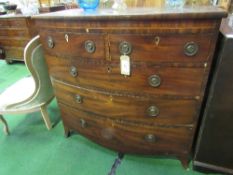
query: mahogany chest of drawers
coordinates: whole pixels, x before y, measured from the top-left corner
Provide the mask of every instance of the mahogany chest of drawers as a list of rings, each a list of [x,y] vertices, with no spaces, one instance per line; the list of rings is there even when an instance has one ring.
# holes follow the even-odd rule
[[[18,15],[14,15],[10,14],[8,15],[4,15],[0,17],[0,59],[5,59],[9,63],[13,61],[11,60],[17,60],[22,61],[24,60],[23,56],[24,48],[31,38],[36,35],[36,31],[34,28],[34,26],[30,16]]]
[[[220,9],[209,7],[198,7],[198,9],[186,8],[179,11],[175,10],[146,8],[132,9],[127,9],[127,12],[115,13],[109,9],[103,9],[91,14],[86,14],[79,10],[72,10],[41,15],[34,17],[45,52],[46,59],[60,109],[66,134],[73,130],[78,132],[95,142],[122,153],[157,155],[168,155],[178,157],[186,167],[189,158],[197,123],[214,51],[221,19],[226,13]]]

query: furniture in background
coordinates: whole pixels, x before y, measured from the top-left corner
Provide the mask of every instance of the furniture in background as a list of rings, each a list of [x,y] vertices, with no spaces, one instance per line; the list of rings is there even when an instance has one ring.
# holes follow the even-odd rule
[[[45,7],[44,4],[41,3],[45,1],[39,0],[38,0],[39,6],[39,12],[42,13],[54,12],[56,11],[65,10],[65,5],[63,4],[58,4],[54,5],[54,4],[52,5],[50,1],[50,0],[47,1],[47,5]],[[58,3],[60,3],[59,1]]]
[[[231,0],[219,0],[218,2],[217,0],[217,5],[218,5],[225,9],[230,13],[232,13],[232,9],[233,1]]]
[[[26,65],[31,74],[31,76],[23,78],[18,81],[5,90],[4,92],[0,94],[0,121],[2,121],[4,125],[4,131],[9,134],[9,130],[6,122],[2,115],[6,114],[10,114],[29,113],[37,111],[41,111],[42,116],[46,126],[49,129],[51,129],[51,124],[46,108],[50,101],[53,99],[54,95],[52,85],[48,73],[47,67],[45,63],[42,47],[39,41],[39,36],[36,36],[28,43],[25,49],[24,56]]]
[[[5,59],[7,63],[12,63],[13,60],[22,61],[24,60],[23,56],[23,52],[26,45],[30,40],[32,37],[36,36],[36,31],[34,27],[33,21],[31,20],[30,16],[21,15],[17,15],[7,14],[8,15],[4,15],[0,16],[0,58],[4,58]]]
[[[17,14],[7,14],[5,15],[1,15],[0,18],[0,59],[5,59],[7,63],[11,63],[15,60],[20,61],[24,61],[23,54],[24,49],[26,45],[31,39],[32,38],[37,35],[37,31],[34,24],[33,20],[31,20],[31,16],[27,15]],[[45,13],[63,10],[65,9],[65,5],[55,5],[57,6],[46,7],[40,8],[40,13]]]
[[[63,10],[65,10],[65,5],[53,5],[55,6],[44,7],[40,7],[39,10],[40,13],[45,13],[58,11]]]
[[[226,13],[221,9],[213,7],[198,7],[196,8],[189,8],[179,11],[168,9],[149,8],[129,9],[118,14],[106,9],[102,9],[92,14],[87,14],[78,9],[34,16],[35,23],[40,35],[40,39],[45,51],[45,56],[50,75],[61,112],[66,136],[72,131],[76,131],[93,141],[121,153],[173,156],[179,158],[185,167],[187,167],[200,110],[211,65],[221,19]]]
[[[207,103],[204,112],[203,118],[201,124],[200,130],[198,135],[196,148],[194,160],[194,169],[199,170],[212,171],[216,171],[229,174],[233,174],[233,155],[232,151],[233,145],[233,106],[232,108],[233,100],[233,76],[232,78],[233,72],[232,66],[233,64],[233,22],[231,28],[228,24],[230,18],[222,20],[220,39],[219,46],[219,50],[216,55],[217,59],[217,63],[213,73],[213,76],[210,88],[210,92],[208,94]]]
[[[78,7],[76,1],[77,0],[62,1],[64,0],[38,0],[39,6],[40,6],[39,9],[40,13],[51,12],[58,11],[66,9],[76,8]]]
[[[164,4],[164,0],[124,0],[124,1],[127,5],[129,7],[153,7],[157,6],[158,7],[162,7]]]
[[[165,4],[165,0],[124,0],[124,1],[128,7],[163,7]],[[210,1],[208,0],[187,0],[185,1],[186,5],[210,5]],[[110,0],[106,1],[100,1],[101,3],[100,2],[100,7],[111,7],[113,4],[114,0]]]

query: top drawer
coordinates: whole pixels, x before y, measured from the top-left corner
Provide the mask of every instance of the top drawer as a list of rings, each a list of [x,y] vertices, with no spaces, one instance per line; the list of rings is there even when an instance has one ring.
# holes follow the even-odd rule
[[[51,32],[49,33],[41,34],[41,41],[43,45],[45,50],[51,55],[57,56],[60,57],[80,57],[87,58],[100,59],[104,59],[105,57],[105,48],[104,35],[99,34],[95,34],[71,33],[60,33],[56,32],[55,34]]]
[[[207,61],[210,49],[212,37],[214,36],[205,34],[206,35],[176,34],[170,34],[164,35],[110,35],[109,37],[111,49],[111,56],[113,60],[119,60],[120,55],[124,54],[129,55],[133,61],[164,62],[194,62]]]
[[[208,61],[212,38],[215,38],[210,34],[204,34],[206,35],[198,34],[166,34],[156,35],[150,34],[152,35],[126,34],[88,34],[63,32],[54,34],[55,33],[49,32],[41,35],[41,40],[47,52],[51,55],[61,57],[77,57],[97,59],[117,61],[119,60],[121,55],[129,55],[133,63],[134,62],[152,62],[156,63],[165,62],[183,62],[187,63],[194,62],[203,62]]]

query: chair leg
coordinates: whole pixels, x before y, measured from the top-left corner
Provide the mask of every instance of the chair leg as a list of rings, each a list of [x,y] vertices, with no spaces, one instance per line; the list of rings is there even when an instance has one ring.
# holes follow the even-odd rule
[[[43,119],[48,130],[50,130],[52,127],[50,119],[48,115],[47,109],[47,105],[44,105],[40,107],[41,112],[42,116]]]
[[[6,135],[9,135],[9,130],[8,125],[6,121],[2,115],[0,115],[0,120],[4,125],[4,129],[3,129]]]

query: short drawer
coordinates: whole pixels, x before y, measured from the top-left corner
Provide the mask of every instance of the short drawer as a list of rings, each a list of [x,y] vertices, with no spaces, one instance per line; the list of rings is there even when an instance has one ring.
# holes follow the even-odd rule
[[[162,67],[152,66],[136,65],[132,65],[131,76],[124,76],[120,74],[120,68],[119,64],[107,64],[100,62],[94,62],[93,60],[83,59],[66,59],[54,57],[47,55],[46,60],[48,64],[49,71],[51,76],[57,79],[70,83],[74,85],[99,88],[104,89],[108,89],[114,91],[119,91],[139,93],[147,93],[156,95],[191,96],[199,96],[202,87],[203,79],[205,72],[205,68],[175,67]]]
[[[172,100],[149,97],[146,96],[142,97],[130,96],[130,94],[112,94],[106,91],[96,91],[89,89],[78,87],[71,86],[67,84],[57,81],[53,81],[56,96],[59,102],[66,104],[75,108],[82,111],[90,112],[101,116],[113,119],[131,121],[139,122],[150,125],[164,125],[162,126],[174,125],[178,126],[183,125],[187,125],[192,126],[194,121],[196,120],[196,111],[198,107],[198,103],[193,100]]]
[[[194,35],[188,34],[157,34],[159,35],[153,34],[155,35],[110,35],[109,37],[111,49],[110,48],[110,53],[112,60],[119,60],[121,55],[125,54],[130,56],[131,60],[134,62],[168,62],[193,62],[208,61],[209,57],[212,40],[214,38],[212,34],[207,34],[203,35],[199,34],[192,34]]]
[[[178,154],[188,154],[192,138],[192,128],[184,127],[176,127],[172,126],[168,127],[164,127],[150,126],[138,123],[126,122],[122,120],[112,120],[108,118],[94,114],[90,112],[86,112],[74,109],[67,106],[59,103],[61,111],[63,123],[65,127],[75,131],[102,145],[115,150],[119,152],[125,153],[148,154],[150,155],[155,154],[169,154],[173,155]]]
[[[105,57],[105,48],[104,35],[99,34],[95,34],[71,33],[60,33],[56,32],[54,33],[50,32],[52,33],[45,33],[41,34],[41,41],[44,47],[45,51],[51,55],[61,57],[81,57],[85,58],[104,59]]]

